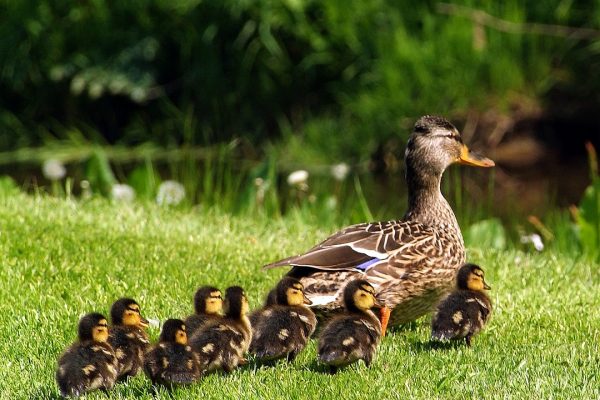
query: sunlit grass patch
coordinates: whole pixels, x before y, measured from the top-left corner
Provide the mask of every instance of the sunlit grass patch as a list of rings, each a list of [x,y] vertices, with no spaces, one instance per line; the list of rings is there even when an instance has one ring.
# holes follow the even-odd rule
[[[0,355],[0,394],[2,398],[54,398],[59,395],[54,379],[57,356],[75,338],[78,316],[91,310],[107,314],[111,302],[124,294],[137,299],[146,318],[182,317],[192,312],[192,297],[197,286],[210,282],[222,288],[237,283],[246,288],[252,306],[259,306],[267,290],[285,270],[261,271],[262,264],[304,250],[339,227],[318,228],[295,213],[277,220],[257,215],[232,216],[212,209],[170,209],[155,205],[111,203],[107,200],[75,202],[48,197],[14,195],[0,198]],[[523,398],[535,392],[539,398],[598,398],[600,394],[598,344],[600,340],[600,266],[553,252],[531,254],[513,250],[493,250],[470,247],[469,260],[481,264],[493,289],[491,294],[495,309],[487,329],[475,339],[473,349],[457,346],[436,349],[428,345],[429,329],[427,317],[405,327],[393,329],[383,341],[372,369],[356,364],[331,377],[317,363],[314,341],[292,364],[279,363],[272,367],[259,366],[252,362],[228,376],[211,375],[192,387],[174,390],[172,398],[262,398],[281,399],[332,398]],[[153,395],[149,381],[142,375],[114,388],[110,398],[131,399],[152,399],[171,398],[164,389]],[[154,341],[160,332],[155,328],[149,331]],[[93,393],[88,399],[105,398],[101,393]]]

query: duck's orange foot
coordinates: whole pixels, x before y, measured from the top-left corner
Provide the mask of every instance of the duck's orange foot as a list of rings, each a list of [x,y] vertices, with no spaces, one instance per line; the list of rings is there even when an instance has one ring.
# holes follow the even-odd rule
[[[380,309],[380,316],[381,326],[382,336],[385,336],[387,328],[391,313],[391,309],[385,306]]]

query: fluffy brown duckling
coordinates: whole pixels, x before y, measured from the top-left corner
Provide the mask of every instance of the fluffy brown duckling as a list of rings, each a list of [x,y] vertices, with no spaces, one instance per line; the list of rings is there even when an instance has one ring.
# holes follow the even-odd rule
[[[471,346],[472,337],[481,331],[489,319],[492,311],[492,304],[485,291],[491,289],[484,279],[484,272],[478,265],[466,263],[460,268],[456,277],[456,289],[440,302],[432,321],[432,339],[441,341],[448,340],[459,340],[464,338],[467,346]]]
[[[164,324],[159,338],[159,342],[146,353],[144,360],[144,371],[151,381],[155,384],[169,385],[178,384],[189,384],[194,382],[200,378],[200,367],[197,355],[188,344],[188,338],[185,324],[182,320],[176,319],[168,319]]]
[[[98,313],[90,313],[80,319],[78,329],[78,341],[71,345],[60,357],[56,374],[56,379],[62,397],[73,396],[78,396],[97,389],[108,390],[112,388],[117,378],[117,360],[113,349],[107,341],[109,335],[106,317]]]
[[[253,331],[250,352],[255,354],[260,359],[273,360],[286,357],[290,361],[294,360],[297,355],[306,345],[308,340],[314,331],[317,323],[315,315],[307,306],[313,303],[305,296],[303,286],[298,279],[290,277],[284,277],[278,284],[275,289],[276,304],[267,306],[258,311],[255,318],[256,322],[252,327]]]
[[[365,280],[354,280],[347,284],[343,293],[345,312],[332,318],[323,329],[319,337],[318,350],[319,361],[329,366],[332,373],[336,372],[338,368],[352,363],[362,359],[366,365],[370,366],[375,354],[376,348],[380,341],[382,333],[379,318],[370,310],[374,307],[380,307],[375,297],[375,289]]]
[[[223,303],[222,295],[220,290],[211,286],[202,286],[195,292],[194,301],[195,314],[189,316],[184,320],[187,330],[188,337],[191,337],[202,325],[211,320],[220,318],[222,313]]]
[[[242,288],[237,285],[226,290],[224,306],[225,315],[222,319],[209,322],[201,327],[190,339],[190,344],[199,357],[201,370],[209,372],[221,368],[226,372],[230,372],[239,365],[246,362],[244,356],[251,342],[252,333],[250,323],[246,315],[249,307],[247,299]]]
[[[143,364],[143,357],[149,346],[149,337],[145,330],[148,325],[148,321],[141,316],[139,304],[135,300],[128,298],[121,298],[113,303],[111,310],[111,318],[112,324],[108,341],[114,350],[119,364],[118,373],[118,379],[123,380],[130,376],[134,376],[142,370]]]
[[[248,317],[252,327],[257,325],[260,318],[261,312],[266,308],[277,304],[277,297],[276,288],[272,288],[269,292],[265,298],[264,302],[262,307],[250,313]]]

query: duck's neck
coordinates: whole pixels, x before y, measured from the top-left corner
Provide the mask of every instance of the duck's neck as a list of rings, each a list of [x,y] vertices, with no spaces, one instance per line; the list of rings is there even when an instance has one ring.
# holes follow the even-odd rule
[[[441,192],[440,186],[441,184],[442,173],[425,172],[412,167],[408,162],[406,176],[408,188],[408,209],[403,219],[409,221],[415,221],[429,226],[442,228],[450,231],[458,236],[462,242],[462,237],[459,226],[453,211]]]

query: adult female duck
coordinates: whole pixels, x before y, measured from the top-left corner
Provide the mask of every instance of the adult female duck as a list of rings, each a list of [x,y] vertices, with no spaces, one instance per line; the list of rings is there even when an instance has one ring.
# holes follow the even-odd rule
[[[401,220],[357,224],[346,228],[334,234],[305,253],[269,264],[264,267],[292,266],[288,274],[301,280],[307,296],[322,313],[342,307],[343,288],[346,282],[356,279],[366,279],[376,290],[378,301],[384,305],[381,314],[384,333],[388,320],[392,325],[409,322],[431,311],[441,296],[451,288],[456,272],[465,261],[465,249],[459,225],[450,206],[441,193],[440,186],[442,174],[448,166],[456,162],[472,166],[489,167],[495,166],[493,161],[470,151],[463,142],[457,129],[446,119],[436,116],[423,116],[417,122],[407,144],[405,158],[408,189],[408,210]]]

